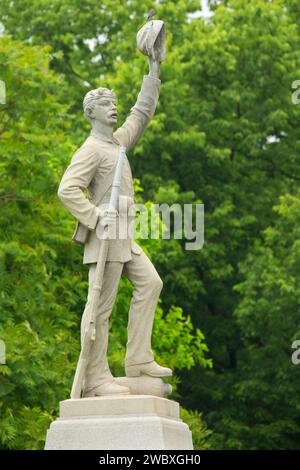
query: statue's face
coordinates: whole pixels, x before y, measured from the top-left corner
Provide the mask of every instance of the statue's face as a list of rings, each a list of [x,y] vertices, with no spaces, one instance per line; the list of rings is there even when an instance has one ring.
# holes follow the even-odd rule
[[[100,97],[95,102],[91,117],[100,123],[107,126],[108,125],[112,127],[117,123],[118,114],[117,113],[116,99],[114,95],[105,95]]]

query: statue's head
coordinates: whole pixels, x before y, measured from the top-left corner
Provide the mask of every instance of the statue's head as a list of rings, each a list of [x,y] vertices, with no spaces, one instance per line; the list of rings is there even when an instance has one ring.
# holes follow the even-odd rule
[[[88,121],[92,124],[97,121],[101,124],[105,125],[109,125],[112,127],[116,124],[117,120],[116,96],[113,90],[105,88],[100,88],[89,91],[86,95],[83,102],[83,107],[85,115]]]

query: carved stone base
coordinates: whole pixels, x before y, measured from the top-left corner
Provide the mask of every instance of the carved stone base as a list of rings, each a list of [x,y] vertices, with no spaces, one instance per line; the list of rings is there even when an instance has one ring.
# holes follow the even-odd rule
[[[45,450],[153,450],[166,449],[193,450],[191,433],[188,427],[179,417],[179,404],[174,401],[159,397],[144,395],[128,395],[121,397],[114,396],[74,399],[66,400],[60,403],[60,417],[52,423],[47,433]]]

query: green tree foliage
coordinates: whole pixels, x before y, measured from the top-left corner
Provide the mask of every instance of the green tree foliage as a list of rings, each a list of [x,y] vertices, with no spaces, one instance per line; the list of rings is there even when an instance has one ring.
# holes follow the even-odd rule
[[[62,371],[70,372],[70,357],[75,355],[75,344],[68,330],[72,329],[76,322],[75,308],[83,291],[81,275],[76,271],[64,266],[72,263],[72,256],[64,253],[68,243],[66,218],[55,198],[58,176],[61,171],[61,155],[69,153],[72,147],[64,134],[69,132],[66,107],[60,104],[60,95],[66,90],[63,78],[50,71],[48,66],[49,58],[48,48],[34,48],[2,36],[0,43],[0,55],[1,59],[0,74],[7,87],[7,103],[1,110],[0,152],[1,160],[1,216],[0,267],[1,271],[0,336],[6,342],[7,364],[1,366],[0,396],[1,408],[1,446],[9,448],[35,448],[40,446],[43,440],[42,432],[49,421],[50,414],[57,406],[57,400],[66,395],[69,383]]]
[[[189,421],[196,430],[200,410],[214,435],[206,439],[202,432],[196,442],[220,448],[299,448],[299,371],[290,361],[292,339],[297,339],[299,327],[297,252],[298,240],[297,223],[299,172],[299,107],[292,104],[292,83],[300,77],[299,39],[299,2],[295,0],[219,0],[210,2],[214,14],[209,21],[189,15],[199,7],[199,2],[165,0],[157,6],[158,16],[166,21],[168,56],[162,67],[161,97],[156,114],[146,133],[130,156],[134,173],[144,191],[138,192],[141,201],[168,203],[205,203],[205,242],[203,250],[187,252],[181,240],[145,241],[143,245],[153,257],[164,282],[161,302],[157,310],[156,332],[165,331],[162,349],[158,341],[154,346],[160,359],[167,364],[180,363],[182,369],[176,373],[175,395],[189,411]],[[135,51],[135,33],[144,21],[143,14],[153,3],[85,0],[80,2],[1,0],[0,11],[6,34],[31,46],[18,45],[30,55],[40,46],[51,62],[44,83],[36,86],[32,74],[39,69],[29,57],[23,61],[23,73],[14,76],[10,65],[13,82],[26,73],[26,86],[38,88],[30,101],[25,96],[20,116],[27,112],[33,114],[25,132],[40,136],[43,126],[56,141],[47,145],[34,142],[37,153],[24,138],[21,154],[28,158],[27,170],[35,168],[41,189],[37,190],[28,179],[14,176],[19,167],[12,156],[16,150],[12,139],[7,139],[1,149],[9,179],[7,186],[21,191],[27,186],[29,197],[41,194],[41,203],[27,202],[27,213],[20,209],[21,202],[7,201],[7,210],[1,212],[1,222],[8,234],[3,249],[10,250],[18,266],[5,275],[5,289],[12,289],[4,302],[15,303],[9,308],[5,305],[5,315],[19,315],[14,298],[18,299],[18,273],[26,249],[27,269],[34,269],[23,289],[29,303],[36,299],[36,313],[51,321],[43,300],[51,294],[54,298],[46,301],[56,313],[54,322],[58,337],[52,342],[61,353],[65,377],[57,378],[58,368],[54,364],[46,371],[55,375],[47,392],[55,394],[46,407],[40,400],[30,404],[20,398],[20,403],[51,414],[51,405],[67,393],[78,347],[78,326],[86,288],[86,274],[81,267],[81,252],[69,243],[73,221],[57,204],[54,189],[73,149],[83,140],[88,128],[82,117],[81,104],[84,93],[92,86],[112,86],[116,91],[122,120],[133,104],[146,68],[145,58]],[[113,328],[115,347],[111,359],[115,371],[121,372],[121,358],[126,338],[126,312],[130,296],[130,284],[122,282],[117,308],[122,329]],[[191,329],[192,324],[203,331],[214,363],[214,369],[205,368],[202,334]],[[21,328],[25,331],[32,319],[32,305],[23,315]],[[47,112],[43,94],[50,86],[46,106],[57,106],[56,111]],[[38,233],[33,244],[30,226]],[[6,73],[1,60],[0,75]],[[30,327],[40,337],[39,328]],[[49,163],[44,166],[41,154]],[[48,418],[41,414],[41,423]],[[36,122],[36,114],[43,116]],[[63,132],[68,137],[60,140]]]
[[[202,414],[196,411],[189,411],[185,409],[181,408],[181,412],[180,415],[183,420],[187,423],[192,433],[193,444],[195,450],[212,450],[214,447],[212,432],[207,429],[206,425],[203,421]]]
[[[213,20],[207,24],[194,23],[194,39],[187,46],[190,56],[192,88],[199,106],[196,112],[200,113],[200,127],[206,134],[202,157],[196,162],[203,171],[199,191],[206,204],[206,243],[204,249],[194,257],[202,273],[206,293],[202,310],[204,314],[201,324],[212,352],[215,366],[214,371],[202,372],[194,379],[193,392],[185,403],[189,406],[196,406],[200,398],[209,425],[219,437],[218,448],[299,448],[298,439],[297,411],[289,408],[286,419],[287,406],[283,399],[284,393],[298,395],[298,375],[290,363],[291,338],[298,333],[296,326],[299,308],[290,302],[290,330],[285,333],[284,316],[288,315],[283,306],[280,316],[269,315],[269,329],[268,334],[262,327],[266,319],[264,310],[258,308],[257,300],[263,295],[260,288],[254,249],[259,244],[262,253],[268,253],[264,231],[280,216],[272,210],[280,195],[295,194],[300,176],[298,169],[299,152],[298,147],[299,107],[291,105],[292,83],[300,74],[297,52],[299,41],[298,29],[282,1],[269,2],[236,0],[222,3],[215,9]],[[266,263],[272,296],[260,299],[265,309],[272,313],[278,296],[286,295],[276,288],[277,276],[271,259],[266,255],[260,263]],[[245,291],[238,288],[245,276],[251,283],[256,298],[244,300]],[[245,337],[244,327],[252,317],[251,325],[255,332],[253,342]],[[279,265],[290,249],[285,244],[285,254],[274,251],[274,257]],[[260,348],[256,342],[262,339],[260,334],[265,334],[264,341],[265,347]],[[245,320],[241,322],[235,312],[243,312]],[[273,357],[268,354],[273,339]],[[285,370],[280,387],[278,383],[283,369]],[[291,299],[286,296],[284,302],[289,303]],[[188,376],[184,372],[183,385]],[[284,378],[286,373],[289,377],[289,383]],[[195,43],[199,47],[195,55]]]
[[[291,362],[293,341],[300,338],[299,314],[300,304],[299,270],[300,264],[300,231],[298,222],[300,205],[300,192],[294,195],[288,194],[280,197],[279,202],[273,209],[274,222],[263,231],[263,239],[257,242],[239,268],[243,276],[243,281],[235,286],[235,290],[241,295],[241,300],[235,312],[236,317],[241,330],[244,346],[238,357],[239,380],[232,391],[232,400],[241,403],[235,417],[231,411],[231,418],[228,423],[232,440],[238,442],[247,442],[247,448],[270,448],[293,449],[299,448],[299,417],[300,367]],[[252,409],[252,413],[241,429],[239,425],[248,409]],[[225,413],[225,422],[229,414]]]

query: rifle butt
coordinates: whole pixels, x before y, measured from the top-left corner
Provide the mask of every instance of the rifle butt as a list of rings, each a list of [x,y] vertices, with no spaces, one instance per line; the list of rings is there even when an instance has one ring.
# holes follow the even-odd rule
[[[85,372],[87,364],[87,360],[82,358],[80,358],[77,366],[71,392],[71,399],[74,399],[81,398],[81,395],[83,387],[83,383],[85,376]]]

